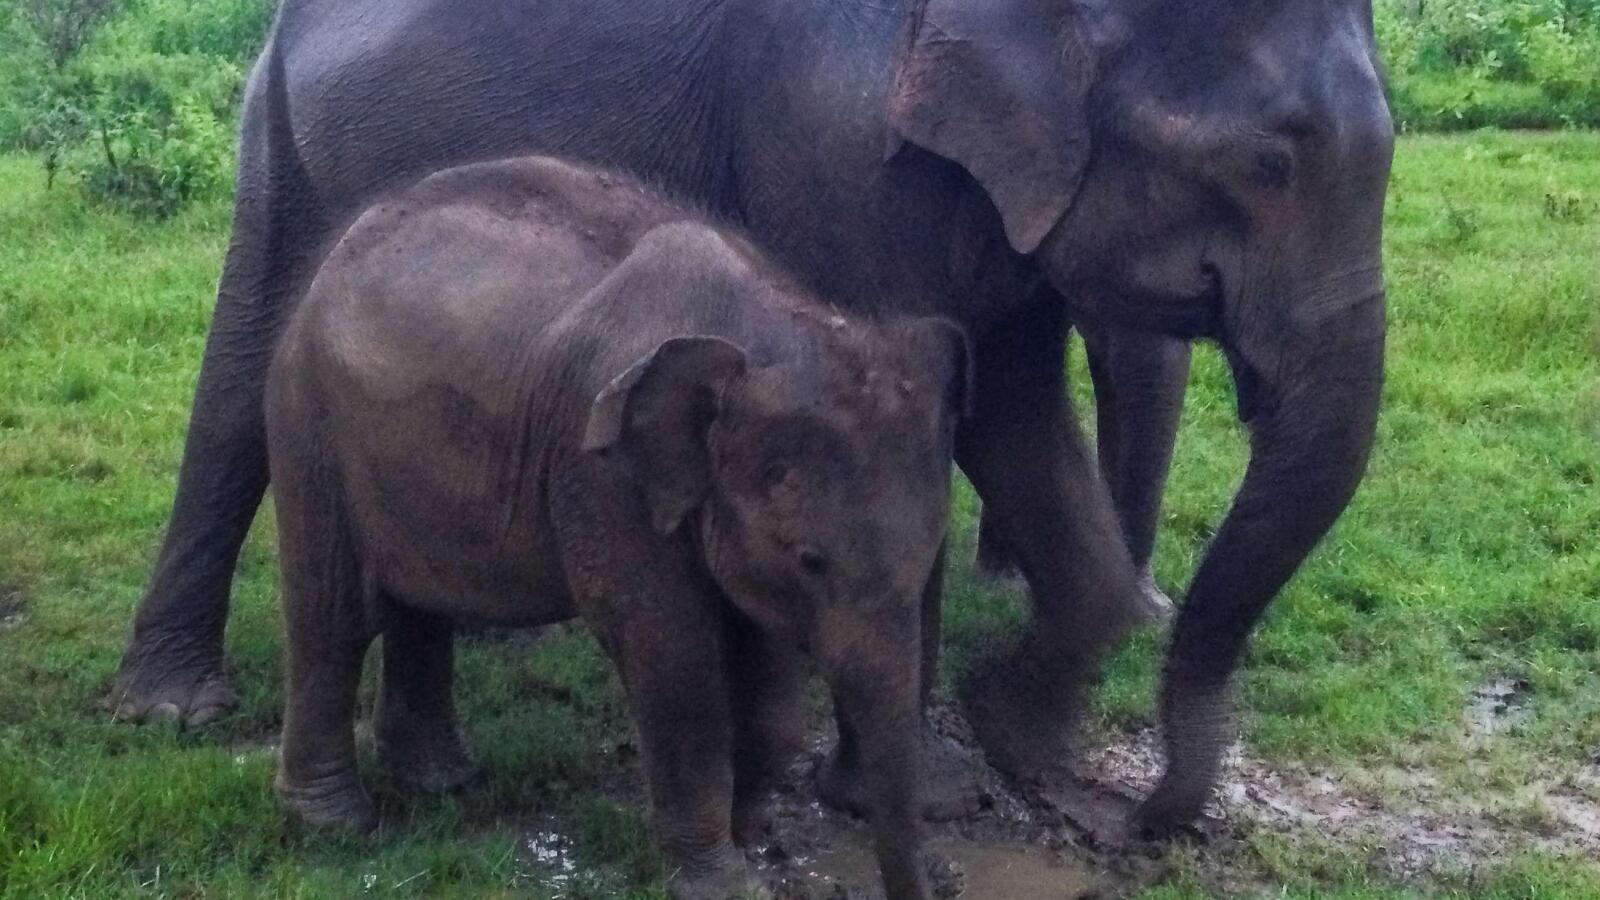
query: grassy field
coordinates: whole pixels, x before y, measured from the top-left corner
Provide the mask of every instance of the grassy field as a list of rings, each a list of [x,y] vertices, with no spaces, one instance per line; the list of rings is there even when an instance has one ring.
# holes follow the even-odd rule
[[[373,844],[307,834],[285,819],[269,791],[282,692],[271,529],[259,523],[240,564],[228,643],[244,698],[239,713],[196,733],[117,725],[100,707],[169,505],[187,409],[226,235],[226,206],[206,203],[157,225],[88,207],[70,190],[48,191],[37,161],[0,156],[0,896],[662,896],[660,862],[651,854],[640,808],[616,790],[607,753],[626,730],[618,689],[593,644],[577,629],[541,641],[476,640],[464,652],[458,692],[488,777],[461,796],[427,800],[375,783],[387,825]],[[1248,753],[1273,765],[1329,771],[1380,801],[1407,791],[1382,773],[1425,773],[1435,792],[1503,827],[1538,838],[1563,827],[1535,786],[1557,778],[1592,807],[1600,741],[1600,288],[1600,134],[1477,134],[1403,139],[1389,209],[1391,364],[1379,444],[1366,485],[1333,534],[1278,601],[1255,643],[1242,689]],[[1384,848],[1319,834],[1258,830],[1227,851],[1186,850],[1152,897],[1200,897],[1240,882],[1297,896],[1377,897],[1425,892],[1511,897],[1600,896],[1600,864],[1522,848],[1402,884],[1376,863]],[[1157,574],[1165,585],[1184,584],[1244,467],[1226,370],[1210,350],[1199,353],[1163,523]],[[1019,598],[969,579],[973,502],[962,488],[947,640],[953,665],[1019,616]],[[1144,633],[1115,660],[1100,696],[1095,728],[1109,736],[1149,726],[1159,636]],[[529,857],[525,835],[554,820],[572,840],[580,870],[563,881]],[[1520,714],[1509,727],[1473,736],[1467,712],[1480,685],[1509,684]]]

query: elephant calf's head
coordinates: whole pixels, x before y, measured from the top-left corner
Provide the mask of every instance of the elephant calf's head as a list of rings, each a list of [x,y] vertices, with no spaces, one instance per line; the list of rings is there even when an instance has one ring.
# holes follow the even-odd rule
[[[905,320],[868,324],[808,314],[796,315],[792,334],[767,366],[753,364],[745,350],[719,337],[695,336],[670,339],[607,386],[592,407],[585,443],[588,450],[616,450],[636,474],[656,529],[669,534],[693,519],[712,576],[737,606],[763,626],[789,634],[831,658],[852,651],[839,645],[847,633],[863,638],[884,628],[915,623],[917,605],[942,538],[947,508],[953,430],[968,395],[969,357],[965,335],[944,320]]]

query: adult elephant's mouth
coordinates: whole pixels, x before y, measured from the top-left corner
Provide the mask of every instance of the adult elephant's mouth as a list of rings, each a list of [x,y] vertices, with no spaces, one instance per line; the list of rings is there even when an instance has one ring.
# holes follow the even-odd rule
[[[1087,285],[1071,294],[1069,300],[1074,319],[1093,325],[1102,324],[1158,333],[1188,340],[1221,338],[1225,290],[1222,275],[1218,267],[1210,262],[1201,262],[1183,284],[1143,282],[1124,287]]]

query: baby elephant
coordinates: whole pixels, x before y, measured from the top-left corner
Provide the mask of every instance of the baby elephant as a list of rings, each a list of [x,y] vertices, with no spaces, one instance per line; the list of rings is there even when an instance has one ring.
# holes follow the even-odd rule
[[[827,678],[857,745],[888,897],[925,898],[917,834],[920,608],[944,536],[954,427],[969,393],[966,338],[942,319],[858,319],[820,304],[744,241],[632,180],[548,159],[527,158],[448,169],[366,212],[333,249],[288,328],[272,367],[266,401],[288,632],[288,701],[278,787],[290,807],[312,823],[372,828],[376,813],[358,778],[352,719],[364,649],[381,633],[383,660],[375,733],[380,756],[398,777],[432,790],[458,785],[474,772],[452,707],[452,620],[538,625],[583,616],[615,662],[636,716],[656,833],[674,871],[674,896],[722,900],[754,882],[733,840],[751,833],[777,755],[795,739],[796,651],[808,648]]]

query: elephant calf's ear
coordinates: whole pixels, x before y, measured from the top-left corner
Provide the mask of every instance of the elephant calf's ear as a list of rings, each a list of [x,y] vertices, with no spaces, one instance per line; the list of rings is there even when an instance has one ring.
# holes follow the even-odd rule
[[[931,345],[936,364],[943,367],[946,374],[944,389],[947,408],[957,417],[963,419],[972,418],[976,401],[975,380],[976,369],[971,343],[966,331],[951,321],[941,317],[930,317],[917,322],[920,335]]]
[[[666,535],[676,530],[688,513],[702,502],[710,488],[711,458],[705,441],[706,429],[715,417],[719,395],[728,382],[745,372],[746,356],[740,348],[720,338],[696,336],[669,339],[623,372],[598,394],[590,409],[581,449],[594,453],[620,449],[640,481],[648,503],[653,528]]]
[[[1094,67],[1092,51],[1070,0],[929,0],[909,24],[909,41],[898,58],[887,118],[897,137],[957,163],[979,182],[1000,214],[1010,243],[1019,252],[1031,254],[1065,213],[1076,195],[1091,150],[1087,103]]]

